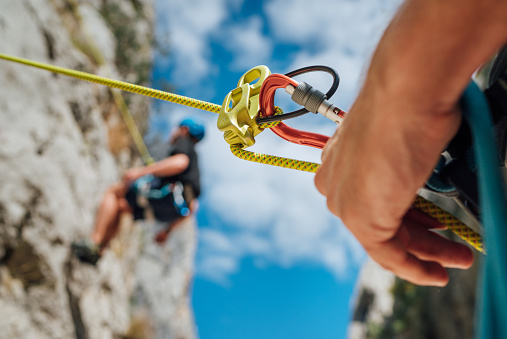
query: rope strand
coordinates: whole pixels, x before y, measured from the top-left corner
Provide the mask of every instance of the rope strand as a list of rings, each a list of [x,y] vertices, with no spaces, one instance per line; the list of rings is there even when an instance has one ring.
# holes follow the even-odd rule
[[[195,108],[219,114],[222,105],[215,104],[190,98],[172,93],[154,89],[148,87],[137,85],[92,74],[34,61],[22,58],[12,56],[0,53],[0,59],[7,60],[41,69],[83,80],[134,93],[162,100]]]

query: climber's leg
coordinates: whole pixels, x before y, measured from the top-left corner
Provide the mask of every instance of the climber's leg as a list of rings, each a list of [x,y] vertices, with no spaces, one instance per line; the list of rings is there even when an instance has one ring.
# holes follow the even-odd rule
[[[128,204],[125,199],[127,188],[123,183],[113,185],[106,190],[103,197],[97,213],[94,229],[92,235],[92,241],[102,249],[106,247],[118,231],[121,213],[129,211]]]

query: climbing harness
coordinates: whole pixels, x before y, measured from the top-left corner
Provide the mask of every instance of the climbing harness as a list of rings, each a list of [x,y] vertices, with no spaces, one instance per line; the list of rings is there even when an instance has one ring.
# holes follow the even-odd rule
[[[337,90],[339,78],[335,71],[326,66],[314,66],[300,69],[285,75],[271,73],[267,66],[257,66],[245,73],[240,79],[236,88],[227,94],[222,106],[215,104],[167,92],[95,75],[0,53],[0,59],[11,61],[122,90],[199,109],[218,114],[217,128],[224,133],[224,139],[230,146],[231,152],[237,157],[254,162],[315,173],[320,165],[316,163],[248,151],[244,149],[255,144],[255,137],[267,128],[285,140],[298,144],[322,149],[330,137],[294,129],[280,121],[311,112],[321,114],[335,123],[340,123],[347,114],[327,100]],[[481,236],[434,204],[418,197],[415,202],[416,206],[438,220],[476,249],[484,253]],[[290,77],[313,71],[323,71],[333,75],[333,83],[326,95],[303,82],[297,82]],[[277,88],[284,88],[291,96],[294,101],[304,106],[305,109],[285,114],[281,109],[274,106],[274,95]]]
[[[146,175],[136,180],[133,185],[133,189],[135,190],[136,194],[141,201],[137,201],[139,205],[145,208],[149,207],[149,203],[148,200],[160,200],[172,195],[173,207],[180,216],[186,216],[190,215],[190,210],[184,198],[184,185],[180,182],[169,183],[162,185],[160,179],[150,174],[151,175]]]

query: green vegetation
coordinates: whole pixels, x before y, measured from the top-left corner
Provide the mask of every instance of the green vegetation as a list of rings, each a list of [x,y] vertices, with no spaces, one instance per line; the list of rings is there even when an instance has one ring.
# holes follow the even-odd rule
[[[148,84],[151,67],[151,60],[139,59],[139,51],[143,49],[146,44],[140,41],[135,27],[131,22],[143,17],[143,4],[138,0],[130,0],[136,12],[136,18],[129,17],[122,9],[120,5],[116,2],[105,0],[100,11],[101,14],[113,33],[117,41],[115,53],[116,55],[116,64],[120,73],[124,75],[136,74],[135,84]]]
[[[367,338],[388,339],[408,338],[415,339],[434,338],[431,332],[432,330],[431,326],[427,326],[429,319],[426,318],[428,289],[423,287],[417,286],[400,279],[396,279],[392,291],[395,301],[392,315],[385,318],[383,324],[368,324]]]
[[[444,287],[429,287],[417,286],[397,278],[391,290],[394,301],[392,314],[387,316],[379,323],[366,322],[367,338],[378,339],[468,339],[474,338],[474,312],[477,276],[481,258],[477,257],[474,265],[469,270],[448,269],[450,279],[448,285]]]

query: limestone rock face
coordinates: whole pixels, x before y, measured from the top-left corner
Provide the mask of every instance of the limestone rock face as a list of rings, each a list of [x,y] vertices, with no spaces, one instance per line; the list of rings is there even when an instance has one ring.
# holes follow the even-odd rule
[[[165,246],[160,246],[152,241],[161,225],[155,225],[147,222],[143,227],[145,232],[141,242],[141,254],[137,259],[136,275],[137,279],[135,291],[133,297],[133,313],[138,316],[147,315],[152,327],[156,329],[153,339],[170,339],[191,338],[195,337],[194,318],[189,305],[188,295],[193,273],[188,268],[193,266],[196,240],[196,233],[193,219],[188,219],[174,230],[173,230]]]
[[[192,271],[195,246],[194,223],[189,223],[177,231],[164,247],[151,244],[143,245],[145,227],[133,227],[127,221],[118,237],[96,267],[81,264],[70,255],[70,242],[90,233],[98,203],[105,187],[119,179],[122,169],[139,161],[108,88],[0,60],[0,332],[2,338],[147,338],[155,336],[167,338],[190,338],[194,336],[192,314],[188,306],[188,286]],[[26,58],[142,84],[149,79],[153,17],[152,0],[5,0],[0,2],[0,52]],[[145,123],[149,108],[149,100],[135,95],[125,97],[138,121]],[[148,300],[164,300],[168,309],[154,302],[145,307],[150,317],[140,321],[135,312],[143,303],[137,300],[140,290],[149,295]]]
[[[394,301],[394,297],[390,291],[395,281],[395,276],[390,272],[385,270],[372,260],[368,260],[362,268],[356,288],[357,292],[352,322],[349,327],[349,338],[359,339],[367,337],[368,325],[374,323],[374,324],[383,323],[384,319],[392,315]]]
[[[474,266],[467,270],[448,269],[450,279],[448,285],[442,288],[416,286],[400,279],[371,261],[364,266],[357,287],[357,295],[353,319],[349,327],[349,338],[354,339],[370,338],[375,339],[401,339],[405,338],[418,339],[458,339],[473,338],[475,321],[474,312],[478,270],[481,254],[477,254]]]

